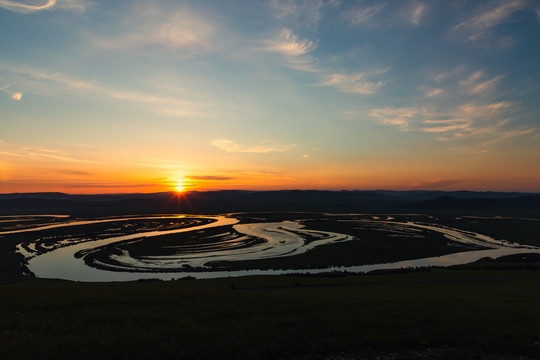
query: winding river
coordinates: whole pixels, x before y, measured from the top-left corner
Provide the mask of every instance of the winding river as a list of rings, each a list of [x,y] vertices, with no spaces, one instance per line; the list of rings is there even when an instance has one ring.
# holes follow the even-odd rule
[[[171,230],[141,232],[134,234],[78,243],[60,247],[48,252],[36,254],[19,245],[16,250],[25,256],[30,270],[39,278],[54,278],[77,281],[124,281],[154,278],[165,280],[190,276],[197,278],[211,278],[253,275],[309,272],[314,273],[336,270],[356,272],[363,272],[380,269],[391,269],[426,266],[447,266],[472,262],[484,257],[496,258],[502,256],[523,253],[540,253],[540,248],[494,239],[486,235],[430,224],[410,222],[382,221],[370,221],[378,224],[382,227],[387,226],[416,231],[422,229],[439,232],[449,240],[465,244],[481,246],[483,250],[466,251],[434,257],[400,261],[391,263],[317,269],[216,271],[181,272],[183,265],[202,267],[209,261],[247,260],[269,258],[301,254],[320,245],[353,240],[351,235],[305,229],[299,221],[268,222],[240,224],[238,219],[224,216],[196,216],[200,218],[216,220],[207,224]],[[76,253],[120,242],[162,235],[203,230],[226,225],[232,226],[241,236],[258,238],[264,240],[252,246],[221,250],[211,249],[208,252],[162,256],[152,256],[133,258],[125,251],[118,255],[110,255],[116,265],[106,264],[110,271],[87,266],[82,258],[75,257]],[[48,226],[40,226],[17,231],[22,232],[36,231],[58,227],[83,225],[109,221],[122,221],[150,219],[178,218],[182,216],[170,216],[122,218],[101,220],[58,223]],[[306,241],[306,237],[312,237],[317,241]],[[152,268],[161,269],[161,272],[151,272]],[[0,232],[0,236],[14,232]],[[138,267],[146,270],[135,271]],[[169,268],[172,272],[162,272]],[[113,270],[121,270],[130,270],[130,272]]]

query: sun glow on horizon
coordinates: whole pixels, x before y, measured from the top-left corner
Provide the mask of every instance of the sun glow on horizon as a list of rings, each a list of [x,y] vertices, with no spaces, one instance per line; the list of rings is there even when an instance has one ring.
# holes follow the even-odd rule
[[[174,181],[173,187],[176,192],[180,193],[186,190],[187,184],[186,186],[186,182],[183,176],[179,176],[175,182]]]

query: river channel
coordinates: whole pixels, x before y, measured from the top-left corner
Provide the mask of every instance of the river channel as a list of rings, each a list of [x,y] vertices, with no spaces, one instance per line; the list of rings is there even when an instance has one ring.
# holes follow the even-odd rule
[[[209,261],[248,260],[297,255],[321,245],[354,240],[350,235],[324,231],[305,229],[300,221],[263,222],[240,224],[237,218],[223,216],[189,216],[215,220],[207,224],[171,230],[149,231],[92,241],[81,242],[53,249],[52,251],[36,254],[19,245],[16,250],[26,257],[29,269],[39,278],[53,278],[77,281],[125,281],[155,278],[165,280],[176,279],[188,276],[198,278],[211,278],[271,274],[339,271],[364,272],[380,269],[392,269],[427,266],[447,266],[472,262],[485,257],[496,258],[502,256],[523,253],[540,253],[540,248],[494,239],[486,235],[430,224],[412,222],[372,221],[382,226],[392,226],[406,230],[418,231],[424,229],[438,232],[451,241],[482,247],[482,250],[465,251],[440,256],[400,261],[391,263],[315,269],[272,270],[198,271],[182,271],[182,265],[204,268],[204,264]],[[109,266],[108,270],[87,266],[82,258],[77,258],[75,254],[105,246],[130,240],[184,232],[194,232],[221,226],[232,226],[238,234],[264,240],[253,246],[221,250],[211,249],[206,252],[198,252],[173,256],[150,256],[142,259],[130,257],[129,252],[113,256],[118,269]],[[58,223],[54,227],[85,225],[107,221],[124,221],[146,219],[155,219],[159,217],[134,217],[128,218]],[[22,230],[26,232],[44,230],[43,226]],[[316,237],[317,241],[306,241],[306,236]],[[172,215],[158,218],[180,218]],[[160,272],[152,272],[154,266]],[[138,271],[139,266],[145,270]]]

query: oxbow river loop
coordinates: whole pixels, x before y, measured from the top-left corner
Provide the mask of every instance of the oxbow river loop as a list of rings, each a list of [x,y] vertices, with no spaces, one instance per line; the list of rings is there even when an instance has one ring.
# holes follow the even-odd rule
[[[484,257],[495,257],[523,253],[540,253],[540,248],[494,239],[485,235],[433,224],[392,221],[390,217],[385,221],[375,217],[369,221],[369,225],[393,232],[418,232],[424,230],[433,231],[441,234],[450,241],[476,247],[480,250],[464,251],[439,256],[404,260],[391,263],[310,269],[214,271],[206,264],[217,261],[236,261],[265,259],[303,254],[319,246],[355,240],[353,236],[335,232],[307,229],[301,221],[288,221],[241,223],[237,218],[225,216],[190,216],[190,220],[205,220],[204,224],[168,230],[154,231],[142,231],[127,235],[88,241],[69,241],[44,252],[37,251],[32,243],[20,244],[16,250],[25,257],[29,269],[39,278],[56,278],[77,281],[124,281],[153,278],[165,280],[187,276],[199,278],[211,278],[263,274],[298,273],[309,271],[313,273],[335,270],[362,272],[374,270],[427,266],[447,266],[472,262]],[[188,233],[201,240],[190,244],[179,243],[167,247],[167,254],[140,256],[133,256],[121,247],[109,255],[110,262],[102,263],[95,261],[96,266],[88,266],[84,259],[85,255],[119,244],[134,243],[140,241],[178,233]],[[19,232],[37,233],[42,230],[97,224],[105,222],[127,222],[136,220],[183,219],[180,215],[153,217],[130,217],[90,221],[73,221],[29,228],[18,231],[4,231],[1,235]],[[188,267],[199,271],[187,271]],[[218,231],[207,234],[212,229]]]

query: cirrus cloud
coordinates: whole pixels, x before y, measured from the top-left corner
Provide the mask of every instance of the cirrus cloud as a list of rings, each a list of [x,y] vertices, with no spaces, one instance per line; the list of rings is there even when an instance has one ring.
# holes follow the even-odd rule
[[[357,73],[353,74],[337,73],[328,75],[326,80],[318,85],[333,87],[340,91],[361,94],[372,94],[377,92],[386,84],[382,81],[370,81],[369,78],[382,73],[386,72],[386,70],[377,70],[370,73]]]
[[[163,49],[182,50],[183,53],[191,53],[199,51],[213,51],[219,45],[215,38],[217,32],[216,25],[199,14],[186,8],[174,9],[156,6],[144,5],[129,13],[123,15],[122,27],[116,33],[103,35],[94,39],[95,43],[104,48],[113,49],[146,50],[151,47],[157,46]]]
[[[372,109],[368,115],[377,119],[383,124],[395,126],[403,131],[410,131],[437,134],[437,140],[444,141],[449,141],[471,139],[481,146],[491,145],[507,139],[533,134],[536,130],[535,128],[511,128],[511,115],[513,103],[505,101],[494,103],[470,103],[459,106],[455,110],[443,111],[435,107],[419,106],[392,108],[388,107]]]
[[[228,176],[207,175],[206,175],[193,175],[189,176],[184,177],[192,180],[203,181],[226,181],[235,179],[234,177]]]
[[[47,96],[54,96],[55,92],[64,93],[67,91],[81,95],[90,98],[107,98],[113,101],[119,100],[129,102],[147,107],[152,111],[158,114],[162,115],[178,117],[189,116],[200,116],[206,113],[205,109],[211,105],[199,102],[168,95],[162,95],[150,92],[142,92],[110,87],[104,84],[89,81],[77,78],[61,73],[20,65],[16,66],[12,65],[5,65],[0,63],[0,70],[16,75],[21,78],[30,86],[47,89]],[[20,100],[22,93],[17,92],[9,94],[15,100]],[[0,89],[5,92],[8,86]]]
[[[4,0],[0,0],[0,7],[4,8],[10,11],[22,13],[33,13],[45,10],[56,8],[78,12],[84,12],[86,9],[86,3],[81,0],[58,0],[36,1],[22,1]]]
[[[300,39],[291,29],[283,28],[277,37],[265,41],[262,50],[281,54],[286,61],[288,66],[293,69],[314,72],[318,70],[313,66],[317,63],[317,59],[309,54],[317,48],[317,43],[307,39]]]
[[[296,145],[275,145],[271,144],[271,141],[265,141],[256,145],[251,146],[247,146],[241,145],[231,140],[225,139],[212,139],[211,145],[215,146],[219,149],[227,152],[242,153],[261,153],[280,152],[284,152],[294,147]]]
[[[475,14],[464,21],[454,26],[452,30],[452,35],[459,39],[463,39],[467,41],[475,41],[487,38],[491,35],[493,29],[505,22],[517,11],[529,8],[530,4],[528,0],[506,0],[504,1],[495,1],[489,2],[489,5],[481,8],[475,12]]]

